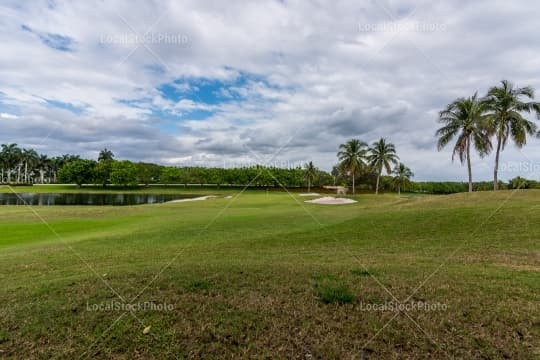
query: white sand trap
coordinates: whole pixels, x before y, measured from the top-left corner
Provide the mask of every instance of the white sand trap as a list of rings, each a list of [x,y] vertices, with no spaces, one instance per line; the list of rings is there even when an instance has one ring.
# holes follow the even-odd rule
[[[347,204],[356,203],[357,201],[351,199],[345,198],[325,197],[324,197],[312,200],[307,200],[304,202],[309,203],[317,204],[334,205]]]
[[[202,201],[207,200],[212,198],[216,198],[218,196],[210,195],[209,196],[205,196],[193,198],[181,199],[169,201],[169,203],[190,202],[193,201]]]
[[[299,196],[307,197],[320,196],[320,194],[318,193],[300,193]]]
[[[225,199],[231,199],[234,197],[230,195],[228,196],[226,196]]]

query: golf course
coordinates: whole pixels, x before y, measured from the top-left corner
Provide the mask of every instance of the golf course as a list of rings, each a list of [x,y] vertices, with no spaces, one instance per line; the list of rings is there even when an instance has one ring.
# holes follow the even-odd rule
[[[347,197],[358,202],[344,205],[309,204],[297,193],[280,191],[161,188],[148,187],[134,192],[204,196],[215,195],[207,200],[128,206],[0,206],[0,359],[58,359],[300,358],[304,359],[429,358],[537,359],[540,355],[540,190],[511,190],[444,195],[402,194],[359,194]],[[26,187],[0,187],[1,193],[56,192],[114,192],[114,189],[78,189],[74,186],[53,185]]]

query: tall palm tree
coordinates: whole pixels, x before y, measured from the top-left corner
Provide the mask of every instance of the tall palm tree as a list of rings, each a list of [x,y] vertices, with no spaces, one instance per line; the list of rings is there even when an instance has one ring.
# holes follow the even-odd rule
[[[471,143],[482,158],[491,152],[492,146],[486,126],[487,117],[486,113],[487,109],[487,103],[479,98],[476,93],[472,97],[466,98],[458,98],[439,113],[439,122],[444,125],[436,131],[436,136],[439,136],[437,147],[440,152],[453,138],[457,136],[457,140],[454,146],[452,156],[452,162],[457,154],[462,164],[467,163],[469,188],[469,192],[473,191],[472,171],[471,160]]]
[[[305,164],[304,170],[305,172],[305,177],[307,181],[308,185],[308,192],[310,192],[311,186],[318,174],[318,170],[314,165],[312,161],[308,162],[310,163]]]
[[[410,178],[414,176],[414,173],[404,164],[400,162],[394,169],[392,172],[395,175],[392,180],[393,184],[397,189],[398,191],[398,195],[400,195],[401,189],[402,187],[407,185],[410,184]]]
[[[500,156],[500,152],[505,148],[509,138],[513,140],[516,146],[521,149],[526,143],[527,135],[534,135],[537,130],[536,125],[522,116],[523,112],[529,113],[534,111],[540,119],[540,103],[532,101],[523,101],[522,98],[534,100],[534,89],[530,86],[519,88],[515,86],[507,80],[502,80],[500,86],[495,86],[489,89],[487,96],[487,101],[490,113],[489,122],[491,135],[494,135],[497,140],[497,145],[494,172],[494,190],[498,190],[498,172]]]
[[[396,152],[395,146],[391,143],[387,143],[385,139],[383,137],[378,141],[373,143],[371,148],[369,149],[369,153],[368,160],[371,167],[375,170],[377,174],[376,187],[376,195],[379,191],[380,178],[382,174],[383,168],[390,174],[392,170],[391,168],[391,164],[396,165],[399,159]]]
[[[347,142],[338,146],[340,150],[337,155],[342,166],[352,177],[352,183],[353,195],[355,192],[355,175],[361,168],[365,166],[365,159],[367,152],[367,144],[364,142],[357,139],[352,139]]]

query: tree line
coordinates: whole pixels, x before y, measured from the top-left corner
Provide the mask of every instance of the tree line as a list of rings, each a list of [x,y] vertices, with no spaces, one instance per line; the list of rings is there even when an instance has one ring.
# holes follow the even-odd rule
[[[314,187],[319,188],[326,185],[354,186],[354,191],[359,188],[363,192],[389,190],[423,193],[446,194],[467,191],[467,184],[456,182],[415,182],[410,180],[413,175],[408,167],[399,162],[394,146],[382,139],[369,147],[361,140],[353,139],[341,145],[338,155],[339,162],[330,173],[318,169],[311,160],[303,167],[285,168],[256,166],[233,168],[181,167],[166,166],[143,162],[133,162],[126,160],[115,160],[113,152],[107,149],[103,149],[96,160],[83,159],[78,155],[67,154],[54,157],[36,153],[33,149],[20,148],[15,144],[1,144],[0,159],[0,183],[19,184],[35,184],[72,183],[81,186],[86,183],[105,187],[110,185],[131,186],[158,184],[204,185],[227,186],[278,187],[300,188],[307,187],[309,192]],[[502,188],[540,188],[540,183],[518,177],[507,183],[499,182]],[[474,190],[487,190],[493,187],[492,182],[474,183]],[[384,176],[383,169],[388,174]]]
[[[50,157],[44,154],[39,154],[33,149],[20,148],[17,144],[2,144],[0,148],[0,183],[6,183],[19,184],[24,183],[28,184],[37,183],[56,183],[58,179],[58,172],[67,163],[80,159],[78,155],[67,154],[60,156]]]
[[[184,167],[164,166],[152,163],[140,162],[133,162],[126,160],[116,160],[112,151],[108,149],[101,150],[96,160],[82,158],[78,155],[72,155],[68,154],[55,157],[49,157],[44,154],[38,154],[35,150],[21,148],[16,144],[3,144],[0,150],[0,183],[5,183],[17,185],[32,184],[72,183],[81,186],[85,184],[100,185],[104,187],[109,185],[130,186],[157,184],[182,184],[243,186],[248,185],[256,187],[269,186],[302,187],[306,185],[306,170],[301,167],[291,168],[266,167],[258,165],[246,167],[232,168]],[[309,186],[321,186],[333,183],[332,175],[314,167],[312,162],[312,168],[309,174],[310,181]]]

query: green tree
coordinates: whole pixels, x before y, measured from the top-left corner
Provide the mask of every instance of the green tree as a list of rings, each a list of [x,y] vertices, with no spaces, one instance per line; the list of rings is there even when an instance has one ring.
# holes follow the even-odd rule
[[[495,86],[489,89],[487,96],[487,102],[489,110],[489,124],[490,134],[496,137],[497,144],[494,171],[494,190],[498,190],[498,173],[500,154],[504,149],[510,137],[519,149],[526,144],[527,135],[535,135],[538,127],[532,122],[526,119],[522,115],[523,112],[527,113],[536,112],[537,117],[540,117],[540,103],[532,101],[524,101],[521,99],[534,99],[534,89],[530,86],[519,88],[515,86],[507,80],[502,80],[500,86]]]
[[[123,161],[114,161],[112,164],[112,169],[110,174],[111,182],[114,184],[122,186],[137,186],[137,167],[131,162],[127,160]]]
[[[519,176],[517,176],[509,181],[509,188],[512,189],[525,189],[529,188],[529,181],[526,179]]]
[[[392,164],[396,165],[398,161],[399,157],[397,156],[395,146],[391,143],[387,143],[385,139],[382,138],[378,141],[373,143],[371,148],[369,150],[368,160],[371,167],[377,174],[376,185],[376,189],[375,193],[378,194],[379,188],[380,178],[382,174],[383,168],[390,174],[392,170],[391,165]]]
[[[103,188],[104,187],[111,181],[111,173],[113,168],[114,160],[102,160],[97,163],[95,169],[95,173],[94,180],[96,184],[101,184]]]
[[[479,99],[476,93],[471,97],[467,98],[460,98],[451,103],[443,110],[439,114],[439,122],[444,125],[435,132],[438,137],[438,142],[437,147],[440,152],[453,138],[458,137],[454,146],[452,156],[452,162],[457,154],[462,165],[467,161],[469,192],[473,191],[472,169],[471,162],[471,143],[482,158],[491,152],[492,146],[486,126],[488,118],[486,114],[487,108],[487,103]]]
[[[364,142],[357,139],[352,139],[347,142],[338,146],[340,150],[337,155],[343,169],[348,172],[351,177],[352,175],[352,185],[353,195],[355,192],[355,177],[358,172],[365,166],[365,159],[367,152],[367,144]]]
[[[59,172],[59,178],[61,182],[66,183],[75,183],[79,187],[86,183],[90,183],[93,181],[95,162],[91,160],[87,160],[79,159],[67,163],[63,166]]]
[[[158,165],[150,163],[138,162],[136,165],[137,169],[137,173],[138,181],[139,182],[146,185],[153,183],[159,182],[161,167]]]
[[[401,189],[405,186],[410,185],[410,180],[414,175],[412,171],[403,163],[399,163],[394,169],[392,173],[393,173],[394,177],[392,178],[392,182],[394,186],[398,191],[399,196],[401,192]]]

